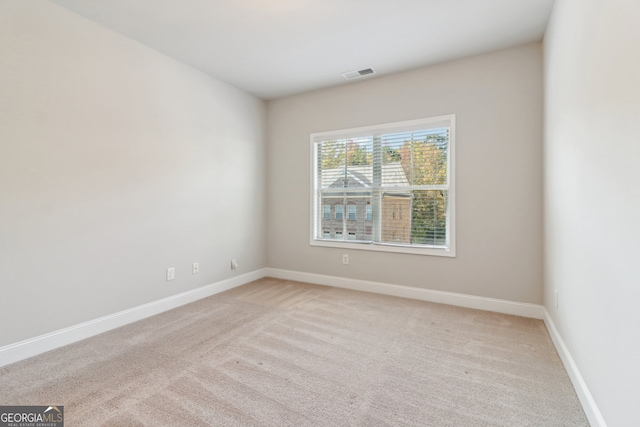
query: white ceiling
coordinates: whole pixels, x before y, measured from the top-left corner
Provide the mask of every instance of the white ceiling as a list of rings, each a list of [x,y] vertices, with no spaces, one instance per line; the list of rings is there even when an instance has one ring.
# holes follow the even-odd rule
[[[522,44],[542,39],[554,0],[51,0],[62,6],[235,86],[264,99],[271,99],[304,91],[347,83],[340,73],[371,67],[378,73],[371,78],[448,60]]]

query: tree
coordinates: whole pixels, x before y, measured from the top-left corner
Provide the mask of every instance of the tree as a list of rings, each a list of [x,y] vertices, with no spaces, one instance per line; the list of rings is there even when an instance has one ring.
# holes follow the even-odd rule
[[[319,155],[321,159],[322,170],[344,167],[346,151],[344,142],[336,141],[328,141],[319,145]]]
[[[401,156],[400,151],[389,146],[382,146],[382,164],[386,164],[395,163],[401,162]]]
[[[446,210],[447,200],[445,191],[441,190],[418,190],[413,192],[412,197],[412,226],[411,235],[412,243],[433,244],[444,244],[446,237]]]
[[[352,166],[363,165],[367,165],[371,164],[372,158],[372,153],[367,150],[364,146],[349,140],[347,143],[347,165]]]
[[[406,141],[399,151],[403,168],[411,185],[435,185],[446,184],[447,176],[447,136],[440,134],[426,136],[424,140],[417,140]],[[436,244],[443,244],[446,237],[446,214],[447,194],[442,190],[415,190],[412,195],[412,230],[411,235],[413,243]]]
[[[319,155],[321,158],[321,164],[323,169],[333,169],[347,166],[370,165],[372,162],[372,154],[370,150],[367,150],[366,145],[357,143],[351,140],[345,141],[329,141],[325,142],[319,146]]]
[[[442,135],[429,135],[424,140],[416,141],[406,141],[400,149],[401,162],[405,173],[411,185],[432,185],[445,184],[447,177],[447,152],[446,137]]]

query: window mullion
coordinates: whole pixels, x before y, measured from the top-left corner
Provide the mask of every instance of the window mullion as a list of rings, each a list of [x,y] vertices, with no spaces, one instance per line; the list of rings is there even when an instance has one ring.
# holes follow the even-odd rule
[[[374,135],[373,140],[373,168],[372,187],[371,200],[373,213],[372,228],[372,242],[380,242],[382,233],[382,210],[381,193],[380,189],[382,186],[382,144],[380,135]]]

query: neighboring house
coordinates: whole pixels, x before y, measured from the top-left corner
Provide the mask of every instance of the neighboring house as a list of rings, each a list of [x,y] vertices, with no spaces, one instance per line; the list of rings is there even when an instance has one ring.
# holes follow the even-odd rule
[[[387,193],[382,197],[382,241],[386,242],[411,243],[411,195],[404,193],[395,194]]]
[[[372,225],[375,215],[372,201],[373,169],[371,165],[361,165],[335,169],[326,169],[322,171],[322,188],[335,189],[346,189],[342,194],[325,194],[322,199],[321,218],[323,238],[328,239],[338,239],[364,241],[372,240]],[[382,224],[382,241],[386,242],[409,243],[411,234],[411,193],[393,192],[382,193],[380,213]],[[382,165],[382,178],[381,187],[406,186],[410,185],[400,162]]]

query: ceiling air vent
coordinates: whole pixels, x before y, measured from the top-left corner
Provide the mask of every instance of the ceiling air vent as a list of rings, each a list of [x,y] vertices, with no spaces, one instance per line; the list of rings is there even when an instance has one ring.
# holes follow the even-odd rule
[[[362,77],[369,75],[375,74],[375,71],[371,68],[365,68],[367,69],[362,69],[360,70],[347,72],[342,74],[345,79],[349,80]]]

